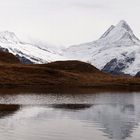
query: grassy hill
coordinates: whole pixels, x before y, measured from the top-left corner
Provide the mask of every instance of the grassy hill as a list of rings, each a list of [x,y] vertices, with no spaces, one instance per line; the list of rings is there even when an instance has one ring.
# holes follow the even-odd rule
[[[37,87],[40,86],[50,88],[56,88],[63,87],[61,88],[72,87],[86,87],[95,88],[100,87],[105,88],[124,87],[135,87],[135,85],[138,89],[140,86],[140,78],[136,77],[135,77],[113,76],[109,74],[103,73],[93,66],[87,63],[82,62],[78,61],[59,61],[46,64],[37,64],[27,65],[21,64],[17,58],[13,55],[9,53],[6,53],[0,52],[0,86],[3,87],[14,87],[33,86]]]

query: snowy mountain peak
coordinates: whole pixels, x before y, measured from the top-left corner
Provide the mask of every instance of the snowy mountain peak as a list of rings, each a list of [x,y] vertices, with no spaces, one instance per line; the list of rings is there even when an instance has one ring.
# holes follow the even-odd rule
[[[116,26],[121,26],[122,27],[129,26],[127,22],[125,20],[121,20]]]
[[[101,70],[111,73],[116,74],[124,74],[122,73],[133,75],[140,71],[140,41],[134,34],[132,30],[125,20],[121,20],[116,26],[112,25],[110,27],[98,40],[78,45],[74,45],[69,47],[65,52],[64,55],[70,59],[80,60],[83,61],[88,62],[92,64]]]
[[[116,28],[120,28],[126,30],[128,32],[133,32],[129,25],[128,25],[126,21],[122,20],[116,25]]]
[[[16,43],[16,44],[20,42],[20,41],[15,34],[15,33],[7,31],[2,31],[4,32],[0,32],[0,42],[5,43]]]
[[[100,38],[101,40],[101,38],[105,38],[115,27],[114,25],[111,25],[108,29]]]
[[[56,47],[45,42],[38,41],[34,42],[28,41],[30,42],[26,42],[22,40],[21,40],[17,37],[15,33],[7,31],[2,31],[4,32],[0,32],[0,51],[4,51],[9,52],[13,54],[20,59],[21,62],[25,64],[38,63],[47,63],[53,61],[59,60],[63,60],[65,59],[61,54],[61,50]]]
[[[116,43],[127,45],[138,44],[140,43],[138,38],[134,35],[132,30],[129,25],[128,25],[126,21],[122,20],[115,26],[112,25],[101,37],[98,41],[99,43],[101,42],[106,44],[108,43],[111,44],[109,43],[114,43],[118,42]]]

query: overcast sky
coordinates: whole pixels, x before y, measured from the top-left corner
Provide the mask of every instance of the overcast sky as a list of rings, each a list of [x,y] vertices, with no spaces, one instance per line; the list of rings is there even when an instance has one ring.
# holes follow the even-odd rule
[[[117,24],[121,19],[126,20],[133,30],[136,36],[140,38],[140,0],[0,0],[0,31],[7,30],[15,32],[18,36],[22,38],[24,36],[36,38],[58,45],[66,45],[77,44],[81,43],[95,40],[99,38],[111,24]]]

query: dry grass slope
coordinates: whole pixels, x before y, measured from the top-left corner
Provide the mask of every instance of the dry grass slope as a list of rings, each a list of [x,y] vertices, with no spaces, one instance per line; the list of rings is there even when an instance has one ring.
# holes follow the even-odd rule
[[[49,88],[60,87],[66,88],[67,87],[93,87],[91,88],[100,87],[106,88],[123,87],[135,87],[135,85],[138,89],[140,86],[140,78],[130,77],[113,76],[108,74],[103,73],[93,66],[89,64],[83,62],[77,61],[60,61],[54,62],[47,64],[26,65],[20,64],[19,60],[13,55],[9,53],[6,53],[0,52],[0,86],[2,87],[6,87],[10,86],[11,87],[34,86],[36,87],[41,86]]]

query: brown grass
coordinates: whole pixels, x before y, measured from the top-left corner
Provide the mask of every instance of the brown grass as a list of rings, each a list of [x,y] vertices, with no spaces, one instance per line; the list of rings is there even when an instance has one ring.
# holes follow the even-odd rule
[[[69,87],[99,87],[106,87],[110,88],[119,87],[132,87],[137,86],[138,89],[140,86],[140,78],[130,77],[113,76],[111,75],[100,72],[98,69],[91,65],[83,62],[77,61],[60,61],[47,64],[35,65],[24,65],[19,63],[19,60],[12,55],[8,53],[0,53],[0,86],[2,87],[33,86],[37,86],[35,87],[41,86],[50,88],[50,87],[54,88],[55,87],[64,87],[62,88]]]

